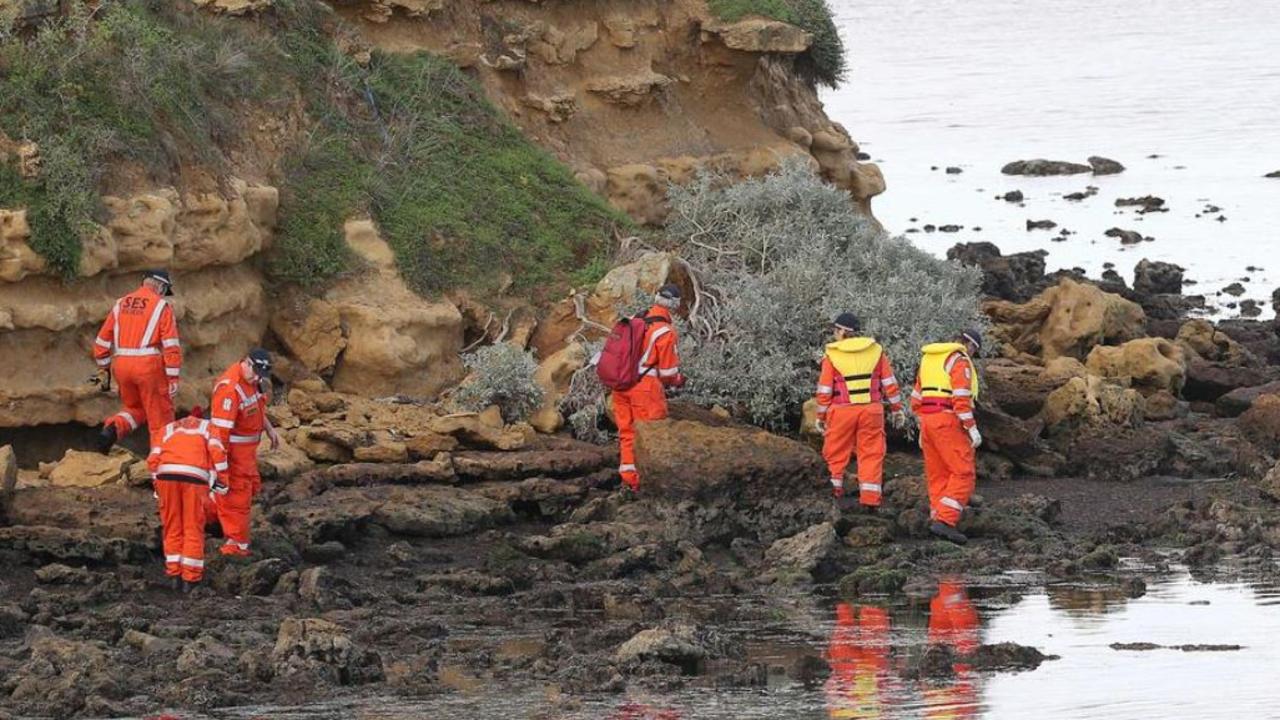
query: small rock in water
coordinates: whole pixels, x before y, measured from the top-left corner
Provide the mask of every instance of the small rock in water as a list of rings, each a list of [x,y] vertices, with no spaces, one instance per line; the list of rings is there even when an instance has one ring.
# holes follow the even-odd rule
[[[1140,212],[1168,211],[1164,208],[1165,200],[1157,196],[1147,195],[1148,196],[1125,198],[1118,198],[1114,201],[1116,207],[1138,206]]]
[[[1123,172],[1126,168],[1120,163],[1111,159],[1099,156],[1091,156],[1087,159],[1095,175],[1104,175],[1117,174]]]
[[[961,230],[962,226],[954,224],[946,224],[948,225],[943,225],[938,228],[941,232],[953,233]]]
[[[1219,213],[1223,209],[1218,206],[1211,204],[1207,204],[1201,213],[1208,214]]]
[[[1009,642],[982,645],[964,659],[976,669],[982,671],[1005,670],[1034,670],[1045,661],[1058,659],[1058,656],[1042,654],[1038,649]]]
[[[1057,223],[1051,220],[1029,220],[1026,221],[1026,228],[1028,231],[1038,229],[1052,229],[1057,227]]]
[[[976,226],[972,228],[973,233],[974,232],[979,232],[983,231],[981,226]]]
[[[1097,194],[1097,187],[1089,186],[1085,191],[1069,193],[1063,196],[1065,200],[1074,201],[1081,201]]]
[[[1233,282],[1222,289],[1223,293],[1230,295],[1234,297],[1238,297],[1244,294],[1245,290],[1244,286],[1238,282]]]
[[[1095,171],[1090,165],[1062,161],[1056,161],[1044,159],[1033,159],[1010,162],[1003,167],[1001,173],[1008,175],[1021,175],[1040,176],[1080,174]]]
[[[1266,174],[1264,177],[1267,178],[1280,178],[1280,169]]]
[[[937,227],[932,224],[927,224],[923,226],[924,231],[931,233],[936,231]]]
[[[1164,646],[1155,643],[1147,642],[1139,642],[1125,643],[1118,642],[1108,645],[1111,649],[1119,651],[1148,651],[1160,649]]]
[[[856,159],[860,161],[867,161],[871,159],[871,157],[868,153],[862,152],[857,152],[855,155]]]
[[[1215,219],[1219,222],[1225,222],[1227,219],[1225,215],[1220,215],[1216,218]]]
[[[956,174],[960,174],[964,171],[959,167],[953,166],[949,166],[945,169],[945,173],[952,175]]]
[[[1260,272],[1264,270],[1264,268],[1252,265],[1250,265],[1245,268],[1247,272]]]
[[[1106,262],[1102,265],[1104,269],[1113,269],[1116,267],[1114,262]]]
[[[1185,645],[1173,646],[1173,648],[1186,652],[1210,652],[1239,651],[1245,647],[1237,644],[1183,644]]]
[[[1019,190],[1005,192],[1002,196],[997,196],[1009,202],[1019,202],[1023,201],[1024,197],[1023,193]]]
[[[1243,317],[1252,318],[1260,316],[1262,312],[1259,301],[1247,299],[1240,303],[1240,312]]]
[[[1117,227],[1113,227],[1104,233],[1108,237],[1112,237],[1120,239],[1123,245],[1131,245],[1140,243],[1144,241],[1144,237],[1138,231],[1126,230]]]

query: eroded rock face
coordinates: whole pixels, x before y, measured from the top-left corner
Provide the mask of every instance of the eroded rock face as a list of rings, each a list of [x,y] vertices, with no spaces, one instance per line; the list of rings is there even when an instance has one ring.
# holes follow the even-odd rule
[[[792,54],[804,52],[812,44],[812,36],[802,29],[787,23],[760,17],[750,17],[734,23],[714,22],[702,25],[704,34],[717,36],[725,45],[731,49],[754,53],[777,53]]]
[[[1186,380],[1186,362],[1183,350],[1179,345],[1162,338],[1140,338],[1115,347],[1101,346],[1095,347],[1088,356],[1086,367],[1091,373],[1151,391],[1165,390],[1175,395],[1179,394]]]
[[[1046,251],[1041,250],[1003,255],[995,244],[988,242],[958,243],[947,251],[947,258],[969,266],[979,266],[983,272],[983,294],[990,297],[1018,302],[1025,302],[1044,285]]]
[[[1136,391],[1091,375],[1086,377],[1074,377],[1047,397],[1042,415],[1047,427],[1052,431],[1063,432],[1072,432],[1084,427],[1135,427],[1142,422],[1144,415],[1144,402],[1142,396]]]

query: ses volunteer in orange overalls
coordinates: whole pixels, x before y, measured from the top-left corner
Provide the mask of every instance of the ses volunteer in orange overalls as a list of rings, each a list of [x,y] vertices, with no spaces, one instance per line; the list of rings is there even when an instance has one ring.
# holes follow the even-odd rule
[[[834,322],[834,341],[826,346],[816,393],[817,411],[817,431],[824,435],[823,455],[828,465],[834,495],[838,500],[844,496],[843,476],[856,449],[860,504],[872,511],[880,506],[882,492],[883,461],[886,452],[884,402],[888,403],[893,413],[892,420],[895,427],[902,428],[906,422],[899,387],[887,355],[873,338],[858,336],[860,322],[852,313],[842,313]]]
[[[883,718],[892,711],[889,685],[891,680],[890,653],[891,620],[888,612],[883,608],[839,603],[836,607],[836,624],[832,632],[827,653],[831,673],[824,687],[829,718]]]
[[[159,443],[151,448],[148,463],[159,504],[159,512],[163,528],[163,547],[167,575],[186,592],[202,580],[204,570],[205,498],[210,493],[226,493],[227,487],[222,478],[228,467],[224,444],[211,430],[210,421],[202,419],[199,408],[194,408],[190,416],[161,428]]]
[[[229,464],[228,480],[229,492],[216,498],[214,504],[225,540],[219,551],[224,555],[248,556],[250,552],[250,525],[252,500],[262,486],[256,456],[262,433],[267,433],[273,450],[279,446],[279,437],[266,416],[267,398],[260,387],[270,379],[271,355],[264,349],[254,348],[245,358],[228,368],[215,382],[211,403],[211,421],[217,434],[228,448]]]
[[[638,383],[626,390],[619,390],[612,393],[614,417],[619,434],[620,454],[619,471],[623,484],[634,491],[639,489],[640,478],[635,462],[635,422],[658,420],[667,417],[666,387],[682,387],[687,379],[680,373],[676,333],[672,323],[672,311],[679,309],[681,297],[679,287],[670,284],[662,287],[656,295],[654,304],[645,315],[647,325],[643,345],[645,349],[639,363],[641,378]]]
[[[142,287],[117,301],[102,325],[95,340],[94,357],[99,368],[97,381],[105,388],[108,384],[108,371],[114,375],[123,409],[106,420],[99,438],[98,447],[103,453],[145,422],[148,426],[152,447],[157,445],[162,430],[174,420],[173,396],[177,394],[182,360],[180,342],[172,308],[163,297],[173,295],[171,277],[163,269],[145,272]]]
[[[982,441],[974,415],[974,405],[979,393],[979,382],[972,358],[981,350],[982,336],[979,330],[967,330],[954,342],[925,345],[911,401],[912,409],[920,420],[920,439],[931,507],[930,532],[957,544],[964,544],[968,539],[956,527],[974,491],[976,479],[975,451]]]
[[[928,626],[928,643],[932,646],[937,645],[950,646],[957,658],[953,664],[954,678],[942,684],[929,686],[923,692],[926,715],[929,719],[973,718],[981,715],[975,671],[967,659],[980,645],[980,625],[979,616],[968,596],[964,583],[951,580],[940,580],[936,596],[931,599]]]

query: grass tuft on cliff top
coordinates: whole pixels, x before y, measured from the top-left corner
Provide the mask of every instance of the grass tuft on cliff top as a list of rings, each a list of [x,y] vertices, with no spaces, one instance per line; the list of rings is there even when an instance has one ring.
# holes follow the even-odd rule
[[[846,70],[844,49],[830,8],[825,0],[709,0],[710,10],[718,17],[725,21],[734,22],[751,15],[757,15],[792,24],[801,28],[813,35],[813,42],[807,53],[798,58],[797,68],[801,73],[816,82],[834,88],[844,81]]]
[[[266,269],[274,278],[303,285],[319,284],[352,268],[353,259],[341,236],[344,219],[371,215],[394,250],[407,282],[422,294],[463,286],[486,292],[498,288],[503,271],[511,274],[516,289],[531,292],[554,283],[580,280],[584,269],[598,268],[614,228],[628,222],[574,179],[568,169],[528,140],[487,101],[478,85],[451,64],[428,54],[401,55],[376,53],[364,67],[338,49],[348,30],[318,0],[280,0],[260,22],[219,19],[166,0],[116,0],[91,13],[76,3],[67,17],[47,24],[32,38],[0,37],[0,129],[12,138],[36,140],[41,150],[41,174],[36,181],[21,180],[11,168],[0,171],[0,207],[27,206],[35,249],[66,277],[76,275],[83,237],[103,215],[99,200],[108,167],[140,168],[149,183],[180,183],[182,168],[199,167],[221,176],[228,171],[227,150],[246,138],[245,117],[253,107],[283,113],[300,96],[309,124],[284,162],[280,222]]]

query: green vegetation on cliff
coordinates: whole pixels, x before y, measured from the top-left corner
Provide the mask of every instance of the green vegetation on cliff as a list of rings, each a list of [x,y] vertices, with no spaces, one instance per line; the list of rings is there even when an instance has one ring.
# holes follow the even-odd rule
[[[247,139],[254,109],[287,116],[301,96],[307,120],[283,166],[281,223],[267,269],[276,278],[301,284],[320,283],[351,268],[352,258],[342,239],[342,222],[351,216],[369,215],[379,224],[410,284],[424,294],[461,286],[492,291],[509,272],[517,289],[528,290],[570,279],[579,268],[598,266],[614,227],[627,221],[574,180],[569,170],[529,141],[488,102],[479,86],[450,63],[427,54],[374,54],[362,65],[339,48],[356,46],[330,9],[315,0],[281,0],[258,22],[218,19],[169,0],[120,0],[46,24],[34,37],[0,39],[0,129],[13,138],[38,142],[42,168],[36,181],[22,181],[9,169],[0,178],[0,205],[28,207],[35,249],[66,277],[76,274],[83,237],[102,216],[98,198],[110,168],[143,174],[150,183],[181,185],[181,170],[196,167],[220,177],[228,170],[227,152]]]
[[[830,8],[825,0],[709,0],[709,8],[721,19],[732,22],[751,15],[759,15],[795,25],[810,33],[814,39],[807,53],[800,57],[797,68],[813,80],[832,88],[836,87],[844,80],[846,67],[843,45]]]

